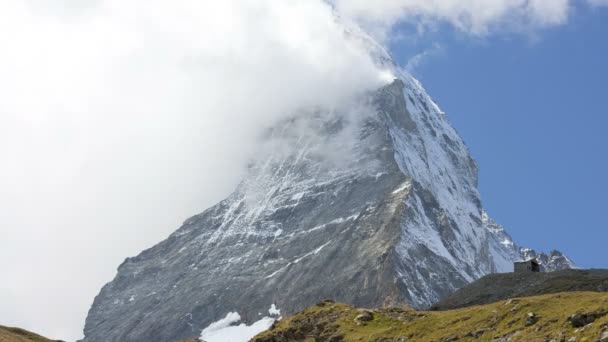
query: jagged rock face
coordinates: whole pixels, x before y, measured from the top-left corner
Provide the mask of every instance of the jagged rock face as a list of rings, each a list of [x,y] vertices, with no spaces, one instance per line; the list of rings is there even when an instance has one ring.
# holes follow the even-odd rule
[[[539,262],[540,266],[542,272],[552,272],[567,269],[572,269],[576,268],[573,262],[566,256],[562,253],[558,251],[554,250],[548,254],[544,253],[538,253],[532,249],[524,248],[520,248],[521,260],[526,260],[535,259]]]
[[[416,80],[407,75],[400,75],[400,79],[377,91],[355,107],[333,112],[305,113],[278,125],[267,133],[263,150],[250,166],[247,177],[227,199],[189,220],[166,240],[121,264],[115,279],[104,287],[96,298],[87,318],[84,341],[169,341],[198,336],[203,328],[232,311],[238,311],[247,322],[256,321],[273,303],[287,316],[327,297],[365,307],[391,306],[405,304],[417,307],[428,306],[460,287],[488,273],[512,271],[512,262],[521,257],[511,238],[483,212],[477,188],[477,167],[464,144],[445,117]]]
[[[495,259],[502,260],[509,260],[508,264],[502,265],[505,270],[513,267],[511,260],[520,261],[526,261],[532,259],[536,259],[540,266],[541,272],[551,272],[570,269],[576,269],[575,265],[569,258],[559,251],[553,249],[549,254],[543,253],[539,253],[532,249],[528,248],[520,247],[514,244],[510,235],[505,231],[503,227],[490,218],[485,211],[482,211],[482,220],[485,226],[491,233],[491,241],[495,246],[494,250],[505,254]]]

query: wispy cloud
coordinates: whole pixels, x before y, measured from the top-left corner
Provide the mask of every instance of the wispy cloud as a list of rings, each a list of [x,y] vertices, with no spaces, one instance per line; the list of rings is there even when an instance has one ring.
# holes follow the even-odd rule
[[[440,44],[436,43],[433,46],[409,58],[404,68],[407,72],[411,73],[415,73],[415,70],[429,59],[442,53],[443,49]]]
[[[608,0],[379,0],[375,1],[359,0],[330,0],[340,13],[358,22],[381,39],[388,38],[392,28],[399,22],[408,23],[417,27],[432,27],[440,23],[446,23],[458,30],[474,36],[483,37],[499,31],[529,32],[566,23],[573,6],[587,2],[593,5],[608,5]],[[420,33],[425,30],[419,29]]]

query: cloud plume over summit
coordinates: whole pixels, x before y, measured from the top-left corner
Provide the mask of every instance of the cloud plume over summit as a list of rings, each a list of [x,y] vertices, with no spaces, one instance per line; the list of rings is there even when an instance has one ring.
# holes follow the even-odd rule
[[[381,38],[386,38],[393,26],[399,22],[403,22],[416,26],[422,31],[442,23],[446,23],[461,31],[474,36],[487,36],[497,31],[527,32],[566,23],[570,14],[577,5],[604,5],[608,4],[607,0],[380,0],[376,1],[356,0],[331,0],[335,7],[341,14],[358,22]]]
[[[261,130],[298,109],[313,106],[335,106],[358,93],[385,84],[391,77],[375,64],[363,42],[346,33],[326,2],[299,0],[285,2],[268,0],[214,2],[189,0],[176,2],[104,0],[86,1],[0,1],[0,93],[0,209],[0,258],[3,270],[0,313],[1,323],[27,327],[48,335],[72,339],[77,338],[92,299],[104,282],[111,280],[119,262],[165,237],[190,215],[196,214],[220,199],[236,185]]]

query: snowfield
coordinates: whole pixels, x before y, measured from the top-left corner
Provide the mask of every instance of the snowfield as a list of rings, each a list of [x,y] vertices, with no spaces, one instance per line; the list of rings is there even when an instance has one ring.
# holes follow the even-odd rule
[[[264,317],[250,325],[243,323],[237,325],[241,320],[241,316],[235,312],[230,312],[222,319],[209,325],[208,327],[203,330],[200,336],[200,339],[206,342],[247,342],[252,338],[258,334],[269,329],[276,320],[280,319],[280,310],[276,308],[275,304],[272,304],[268,312],[271,317]]]

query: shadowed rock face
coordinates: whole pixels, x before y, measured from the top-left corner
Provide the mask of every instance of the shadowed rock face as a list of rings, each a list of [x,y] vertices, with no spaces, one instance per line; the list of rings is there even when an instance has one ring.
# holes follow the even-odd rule
[[[181,228],[164,241],[121,264],[115,279],[104,287],[96,298],[87,318],[84,341],[171,341],[198,336],[202,328],[236,310],[248,322],[258,320],[274,303],[286,316],[328,297],[364,307],[381,307],[407,304],[416,307],[425,307],[466,284],[488,273],[511,271],[513,261],[520,258],[519,251],[506,232],[483,213],[477,189],[477,167],[462,141],[416,80],[405,74],[400,79],[364,98],[358,105],[330,113],[318,112],[297,115],[268,131],[262,150],[250,166],[248,175],[228,198],[201,214],[188,219]]]

